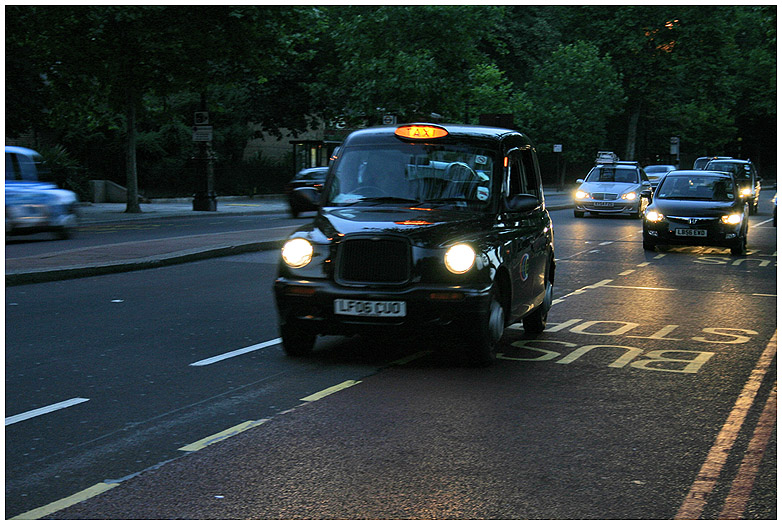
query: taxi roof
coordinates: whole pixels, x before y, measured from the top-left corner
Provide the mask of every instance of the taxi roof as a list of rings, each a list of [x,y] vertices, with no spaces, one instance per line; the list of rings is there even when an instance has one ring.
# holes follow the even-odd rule
[[[446,142],[453,139],[500,142],[512,138],[520,139],[526,144],[531,144],[530,140],[524,133],[506,128],[461,124],[410,123],[387,126],[382,126],[363,129],[352,132],[342,145],[367,144],[385,142],[390,138],[396,138],[395,131],[400,127],[413,124],[434,126],[443,128],[449,132],[447,137],[432,140],[433,143]]]

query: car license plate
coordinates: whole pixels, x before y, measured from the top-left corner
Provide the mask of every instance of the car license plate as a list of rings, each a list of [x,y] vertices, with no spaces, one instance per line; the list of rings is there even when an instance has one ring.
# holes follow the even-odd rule
[[[610,202],[601,202],[597,201],[599,202],[593,202],[592,205],[596,207],[610,208],[614,208],[614,203]]]
[[[406,316],[406,303],[402,301],[362,300],[342,299],[334,299],[334,308],[335,314],[355,316],[374,317],[402,317]]]
[[[707,237],[707,231],[700,229],[676,229],[674,233],[678,236],[697,237]]]

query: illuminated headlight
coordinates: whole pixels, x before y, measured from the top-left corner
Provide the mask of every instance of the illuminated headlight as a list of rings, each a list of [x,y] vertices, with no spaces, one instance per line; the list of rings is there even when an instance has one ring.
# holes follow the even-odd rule
[[[444,257],[445,264],[448,270],[456,274],[462,274],[468,271],[474,264],[476,256],[475,252],[469,245],[463,244],[457,244],[448,249]]]
[[[741,223],[742,219],[742,218],[741,214],[735,213],[730,215],[724,216],[721,217],[722,222],[726,224],[733,225],[737,225]]]
[[[650,221],[651,222],[659,222],[663,220],[664,216],[661,214],[655,211],[647,211],[645,215],[646,220]]]
[[[633,192],[628,192],[630,193],[623,194],[621,198],[624,200],[635,200],[637,197],[637,193]]]
[[[590,197],[589,193],[579,190],[575,193],[576,200],[577,199],[585,199],[590,198]]]
[[[313,253],[313,247],[306,239],[296,238],[286,242],[282,248],[281,253],[284,262],[289,266],[293,268],[300,268],[307,265],[311,261]]]
[[[752,195],[752,189],[747,187],[746,188],[742,188],[740,191],[740,195],[743,197],[748,197]]]

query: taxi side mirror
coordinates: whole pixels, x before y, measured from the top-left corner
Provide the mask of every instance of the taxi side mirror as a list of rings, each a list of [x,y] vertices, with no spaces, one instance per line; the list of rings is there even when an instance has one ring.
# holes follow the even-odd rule
[[[320,192],[316,189],[311,187],[302,187],[293,189],[292,196],[292,200],[297,203],[316,207],[319,205],[321,196]]]
[[[537,196],[526,194],[517,194],[508,198],[505,203],[505,210],[513,212],[528,212],[534,210],[541,204]]]

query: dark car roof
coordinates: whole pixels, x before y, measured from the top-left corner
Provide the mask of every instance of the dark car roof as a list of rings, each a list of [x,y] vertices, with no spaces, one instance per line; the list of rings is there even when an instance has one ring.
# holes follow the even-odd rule
[[[460,124],[411,123],[388,126],[373,127],[355,131],[346,139],[343,145],[348,146],[358,143],[367,144],[383,142],[387,141],[389,137],[393,137],[397,128],[407,125],[430,125],[445,128],[450,136],[444,139],[435,139],[434,142],[446,141],[450,139],[455,139],[485,141],[499,141],[513,137],[521,138],[524,143],[532,145],[530,139],[521,132],[505,128]]]
[[[671,171],[666,174],[666,177],[685,176],[701,177],[705,175],[710,176],[721,178],[731,178],[732,176],[730,173],[718,171],[706,170],[695,170],[692,169],[688,170],[677,170]]]

